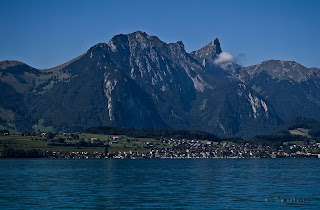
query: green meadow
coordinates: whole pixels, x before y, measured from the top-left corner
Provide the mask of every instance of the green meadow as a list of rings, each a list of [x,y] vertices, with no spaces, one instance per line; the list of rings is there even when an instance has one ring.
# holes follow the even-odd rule
[[[14,134],[7,136],[0,135],[0,153],[3,152],[5,147],[9,148],[18,149],[28,150],[35,149],[43,151],[62,152],[105,152],[105,144],[111,146],[108,148],[109,152],[130,151],[149,151],[151,145],[161,148],[170,147],[170,145],[162,143],[160,140],[149,138],[134,138],[121,135],[117,136],[120,138],[113,139],[114,135],[93,134],[85,133],[79,133],[79,140],[68,140],[69,135],[64,135],[60,134],[55,136],[55,141],[48,140],[46,136],[21,136],[21,134]],[[91,143],[92,138],[99,140],[99,144]],[[58,138],[65,139],[63,143],[58,143]],[[83,142],[85,142],[85,146]]]

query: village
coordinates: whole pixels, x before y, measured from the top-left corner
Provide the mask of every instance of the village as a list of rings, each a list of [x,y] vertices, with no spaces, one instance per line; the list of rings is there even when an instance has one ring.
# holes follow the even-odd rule
[[[315,142],[306,144],[298,145],[299,144],[285,145],[281,146],[276,150],[269,146],[257,145],[253,145],[246,143],[243,145],[239,145],[228,142],[221,143],[210,141],[191,140],[183,139],[169,139],[165,138],[160,140],[162,143],[170,145],[170,147],[158,147],[149,142],[145,142],[144,148],[149,150],[145,151],[140,151],[131,150],[127,151],[109,152],[110,144],[118,144],[118,141],[114,140],[104,145],[105,148],[104,152],[46,152],[46,158],[69,158],[73,159],[82,158],[88,159],[89,158],[103,158],[126,159],[151,158],[320,158],[320,143]],[[102,145],[101,142],[95,138],[91,138],[90,142]]]
[[[240,139],[221,139],[218,141],[181,138],[169,138],[165,137],[159,138],[137,138],[120,135],[119,136],[87,133],[71,133],[55,134],[51,132],[37,133],[31,133],[29,132],[17,134],[11,134],[8,132],[4,132],[0,145],[4,148],[1,157],[6,158],[37,158],[37,157],[54,159],[53,158],[81,159],[98,158],[126,159],[153,158],[320,158],[320,144],[319,140],[289,141],[278,142],[266,141],[255,141]]]

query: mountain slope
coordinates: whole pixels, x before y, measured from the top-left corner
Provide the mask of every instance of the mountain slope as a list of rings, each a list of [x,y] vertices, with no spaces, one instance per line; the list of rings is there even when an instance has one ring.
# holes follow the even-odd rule
[[[257,133],[266,133],[270,132],[281,124],[282,120],[277,115],[274,111],[272,105],[264,98],[240,80],[234,77],[224,70],[229,68],[230,61],[226,61],[226,63],[217,63],[216,60],[222,52],[219,41],[216,37],[209,44],[197,51],[191,53],[198,62],[202,64],[204,70],[204,74],[209,84],[214,84],[214,88],[206,94],[207,100],[212,104],[210,108],[213,112],[209,114],[207,113],[201,115],[211,115],[215,112],[215,122],[211,122],[218,128],[220,128],[220,135],[233,135],[238,132],[240,136],[252,136]]]
[[[309,69],[293,61],[289,61],[269,60],[270,61],[265,61],[256,65],[247,67],[236,67],[228,72],[243,81],[247,85],[258,92],[261,95],[267,99],[273,106],[275,110],[284,121],[287,121],[298,116],[309,117],[320,120],[320,70],[316,68],[311,68]]]
[[[204,130],[227,136],[236,135],[250,135],[259,132],[268,132],[275,128],[279,125],[279,119],[273,111],[271,106],[254,91],[248,89],[243,91],[246,94],[240,94],[241,90],[243,84],[238,80],[233,78],[221,69],[214,67],[210,64],[221,51],[219,40],[215,39],[203,48],[190,54],[184,50],[184,46],[182,42],[167,44],[161,41],[157,38],[138,31],[138,32],[126,35],[120,35],[113,38],[108,44],[113,51],[117,55],[114,61],[116,66],[122,69],[152,96],[161,117],[167,122],[170,127],[179,128]],[[206,68],[200,63],[198,57],[206,59],[208,64]],[[124,58],[119,55],[126,55]]]
[[[100,125],[107,125],[126,126],[140,128],[167,127],[165,123],[158,116],[153,103],[148,97],[144,90],[137,86],[135,82],[121,71],[114,67],[109,65],[110,61],[108,54],[108,46],[105,44],[98,44],[90,49],[80,59],[65,67],[61,71],[69,75],[71,79],[67,81],[58,83],[45,94],[38,97],[33,107],[33,112],[39,114],[37,118],[46,120],[47,124],[53,125],[57,130],[69,131],[80,130],[91,125],[95,126]]]
[[[78,131],[87,127],[102,125],[121,126],[137,128],[174,128],[198,130],[211,132],[224,136],[239,136],[248,137],[258,134],[268,133],[279,127],[282,122],[269,99],[251,85],[238,76],[218,65],[215,61],[222,52],[219,40],[215,39],[207,45],[200,49],[191,53],[187,53],[182,42],[166,43],[154,36],[150,36],[144,32],[139,31],[129,34],[121,34],[114,37],[107,43],[101,43],[94,46],[82,55],[71,61],[52,69],[44,70],[38,70],[17,62],[0,62],[0,84],[7,94],[1,103],[0,124],[5,127],[10,126],[18,130],[46,127],[52,126],[55,131]],[[21,107],[18,111],[15,107]],[[242,73],[243,68],[239,67]]]

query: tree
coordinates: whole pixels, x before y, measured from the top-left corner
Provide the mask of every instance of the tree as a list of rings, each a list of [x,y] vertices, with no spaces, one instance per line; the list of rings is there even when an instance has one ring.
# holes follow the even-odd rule
[[[59,143],[64,143],[65,141],[65,139],[61,137],[59,137],[58,140]]]
[[[47,135],[47,139],[53,139],[55,137],[54,133],[50,132],[48,132]]]
[[[79,135],[78,134],[74,134],[74,139],[79,140]]]
[[[106,156],[109,152],[108,148],[111,146],[108,144],[107,144],[104,149],[104,153]]]

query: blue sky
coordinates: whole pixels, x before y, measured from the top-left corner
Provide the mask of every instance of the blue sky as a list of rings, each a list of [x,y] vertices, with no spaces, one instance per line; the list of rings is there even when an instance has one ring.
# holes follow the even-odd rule
[[[140,29],[151,35],[155,35],[165,42],[183,41],[187,52],[198,49],[210,42],[214,36],[220,39],[222,50],[229,52],[237,59],[239,63],[246,66],[255,64],[267,59],[294,60],[308,67],[320,67],[320,1],[316,0],[240,0],[236,1],[228,0],[211,1],[167,0],[155,1],[151,0],[121,1],[112,0],[100,1],[90,0],[86,1],[74,0],[19,0],[0,0],[0,60],[19,60],[37,68],[49,68],[63,63],[85,52],[93,45],[100,42],[108,42],[114,35],[122,33],[130,33]]]

